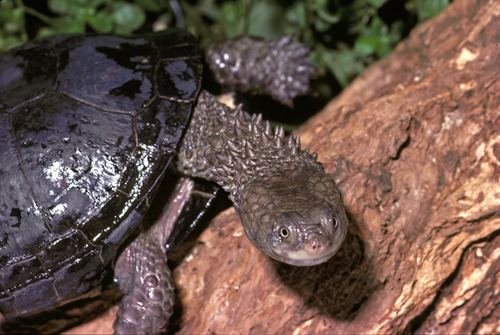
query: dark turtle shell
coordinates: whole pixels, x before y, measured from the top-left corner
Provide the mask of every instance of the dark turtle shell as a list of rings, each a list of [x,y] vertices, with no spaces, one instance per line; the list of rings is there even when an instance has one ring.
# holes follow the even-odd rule
[[[0,311],[5,315],[29,314],[75,298],[99,285],[105,272],[123,242],[138,230],[141,220],[166,171],[189,118],[199,91],[202,72],[201,55],[193,36],[183,31],[172,30],[162,33],[129,38],[110,36],[60,36],[31,43],[0,56]]]

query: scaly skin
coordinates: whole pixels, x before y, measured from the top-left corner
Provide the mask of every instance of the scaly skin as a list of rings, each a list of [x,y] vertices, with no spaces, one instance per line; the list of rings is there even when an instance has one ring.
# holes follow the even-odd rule
[[[176,185],[172,196],[169,200],[161,216],[153,225],[143,232],[129,245],[124,250],[119,256],[114,267],[115,279],[123,294],[118,313],[114,326],[115,334],[154,334],[159,333],[166,328],[173,311],[174,299],[174,286],[170,270],[167,265],[166,252],[166,245],[183,207],[189,199],[194,187],[194,181],[182,177]]]
[[[304,46],[294,42],[289,35],[269,42],[261,39],[245,36],[219,44],[209,46],[206,51],[206,61],[218,83],[233,91],[237,91],[255,94],[267,94],[283,104],[291,105],[294,97],[307,93],[309,86],[309,78],[315,70],[307,58],[310,51]]]
[[[215,181],[228,192],[240,216],[248,237],[258,248],[272,258],[292,265],[305,266],[319,264],[330,258],[339,248],[346,234],[348,221],[343,206],[341,196],[331,176],[324,172],[322,165],[316,161],[316,157],[301,149],[298,138],[291,136],[285,138],[283,128],[272,129],[268,122],[263,122],[260,116],[253,116],[242,111],[241,106],[234,111],[219,102],[211,95],[203,90],[200,95],[188,129],[179,149],[177,168],[187,175]]]
[[[174,295],[174,288],[170,270],[167,265],[165,255],[156,240],[145,234],[141,234],[119,255],[115,268],[115,279],[118,283],[123,294],[114,326],[115,334],[156,334],[165,328],[173,311]]]

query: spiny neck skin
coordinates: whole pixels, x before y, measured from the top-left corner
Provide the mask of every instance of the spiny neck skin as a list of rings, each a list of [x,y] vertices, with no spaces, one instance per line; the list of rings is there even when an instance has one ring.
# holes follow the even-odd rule
[[[244,186],[255,179],[278,174],[282,174],[286,171],[306,167],[323,171],[323,166],[316,161],[316,155],[300,149],[300,138],[293,136],[285,137],[282,127],[273,130],[267,121],[263,122],[261,116],[251,115],[243,111],[240,106],[233,110],[218,102],[215,97],[204,91],[200,95],[188,129],[182,142],[178,155],[177,167],[184,174],[195,177],[199,177],[216,182],[225,190],[230,193],[230,197],[237,207],[240,202],[239,195]]]

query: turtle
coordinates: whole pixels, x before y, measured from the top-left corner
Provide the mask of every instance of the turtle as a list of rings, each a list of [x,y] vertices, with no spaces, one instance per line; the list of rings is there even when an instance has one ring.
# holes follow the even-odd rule
[[[217,187],[225,190],[238,213],[249,240],[265,254],[278,261],[297,266],[311,266],[325,262],[335,254],[345,238],[348,222],[340,191],[315,154],[303,149],[297,136],[286,135],[282,127],[274,128],[258,114],[248,114],[241,104],[232,108],[220,102],[204,85],[203,77],[212,76],[222,88],[252,94],[266,94],[285,104],[291,104],[296,95],[306,94],[314,69],[308,59],[308,49],[288,36],[269,41],[246,36],[209,46],[203,51],[192,34],[182,29],[169,29],[161,32],[130,36],[100,35],[62,35],[29,42],[0,56],[0,311],[7,320],[19,316],[28,316],[72,302],[101,289],[106,277],[111,275],[123,294],[114,328],[116,333],[157,333],[166,328],[173,309],[174,287],[166,261],[172,246],[172,234],[181,221],[195,221],[211,204]],[[160,220],[149,226],[142,223],[162,180],[176,180]],[[198,187],[198,178],[217,186]]]

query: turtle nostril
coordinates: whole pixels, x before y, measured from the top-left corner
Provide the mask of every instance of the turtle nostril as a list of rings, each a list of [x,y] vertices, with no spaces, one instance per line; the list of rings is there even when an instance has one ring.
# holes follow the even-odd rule
[[[314,250],[322,248],[321,247],[321,243],[320,245],[319,241],[316,240],[311,243],[311,248]]]
[[[323,253],[324,250],[327,243],[326,244],[326,240],[322,235],[316,234],[312,234],[314,235],[309,236],[305,242],[305,246],[304,244],[305,251],[311,254],[319,254]]]

